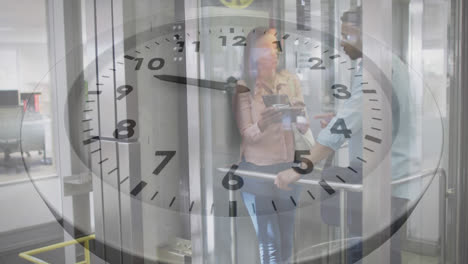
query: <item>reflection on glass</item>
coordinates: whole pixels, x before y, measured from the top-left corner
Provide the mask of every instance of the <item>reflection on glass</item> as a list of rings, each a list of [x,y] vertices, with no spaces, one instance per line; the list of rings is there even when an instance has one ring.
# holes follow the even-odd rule
[[[61,216],[77,228],[96,233],[98,241],[109,247],[128,249],[129,253],[153,260],[168,257],[172,247],[184,248],[182,257],[191,254],[210,263],[227,263],[235,257],[239,263],[279,263],[325,259],[331,263],[358,263],[385,241],[389,241],[389,263],[413,263],[416,256],[424,255],[421,245],[437,245],[446,232],[438,223],[445,206],[444,178],[433,170],[448,167],[442,148],[447,136],[441,128],[448,123],[447,96],[450,85],[446,77],[453,73],[447,30],[449,4],[445,1],[399,1],[393,5],[392,24],[386,29],[392,36],[392,45],[384,45],[363,32],[363,12],[374,12],[367,7],[356,7],[357,1],[268,1],[264,0],[246,1],[245,9],[233,9],[219,0],[205,0],[194,5],[197,15],[182,23],[180,19],[193,10],[182,5],[184,1],[118,6],[129,18],[109,17],[110,3],[100,3],[96,11],[84,1],[81,9],[83,42],[88,42],[86,57],[81,50],[66,58],[49,58],[55,43],[47,43],[45,2],[25,8],[29,11],[41,10],[40,22],[24,13],[20,19],[39,25],[38,35],[16,26],[0,25],[0,30],[14,45],[4,42],[0,47],[0,160],[0,187],[26,181],[31,177],[46,202],[63,203],[69,215]],[[369,59],[366,45],[379,50],[388,61],[383,65]],[[389,200],[386,208],[365,208],[364,204],[375,197]],[[70,71],[78,71],[79,81],[60,77]],[[439,252],[435,248],[433,256],[415,263],[431,263]],[[49,30],[60,41],[71,42],[68,37]],[[92,215],[89,197],[94,199],[97,215]],[[376,242],[367,237],[368,232],[383,239]],[[53,175],[54,185],[40,181]],[[376,216],[368,213],[374,209],[388,215]],[[376,230],[362,225],[374,221]],[[63,187],[57,176],[57,169],[62,173]],[[56,66],[49,74],[49,59]],[[84,62],[84,69],[69,69]]]
[[[5,8],[18,11],[14,16],[2,25],[2,33],[0,53],[2,57],[0,64],[0,81],[2,85],[0,89],[0,116],[2,127],[0,135],[0,183],[4,183],[28,180],[27,169],[35,177],[46,177],[55,176],[54,149],[52,130],[52,98],[48,72],[49,67],[47,33],[46,3],[42,1],[37,1],[27,7],[18,8],[19,4],[10,3]],[[31,17],[31,12],[35,12],[36,16]]]
[[[216,141],[223,140],[223,135],[209,129],[211,122],[228,126],[230,122],[235,122],[240,136],[240,155],[237,161],[232,157],[225,160],[214,158],[211,166],[226,166],[226,161],[236,163],[237,167],[222,170],[230,181],[223,186],[225,190],[236,191],[243,204],[236,216],[240,232],[235,243],[242,248],[247,239],[253,239],[248,230],[255,232],[257,253],[261,263],[299,259],[313,259],[325,254],[336,256],[345,250],[348,263],[362,260],[364,240],[362,224],[366,216],[363,211],[363,193],[373,191],[363,189],[363,177],[388,177],[389,184],[372,188],[391,194],[389,206],[390,219],[379,219],[390,224],[382,230],[372,230],[373,234],[384,234],[391,242],[390,251],[391,263],[402,263],[402,247],[405,238],[400,230],[426,189],[428,181],[421,178],[431,179],[437,166],[443,140],[439,136],[433,137],[433,157],[422,156],[422,124],[427,115],[421,111],[423,106],[436,112],[438,108],[431,93],[423,93],[424,87],[420,78],[401,56],[381,48],[390,54],[391,70],[388,74],[389,80],[377,80],[383,74],[372,61],[364,63],[363,42],[381,44],[362,33],[362,7],[356,7],[343,12],[339,20],[340,49],[334,49],[321,42],[321,34],[288,31],[281,34],[276,30],[263,27],[249,31],[242,61],[242,73],[236,76],[239,80],[232,100],[233,118],[227,121],[203,108],[203,114],[210,115],[202,129],[211,133],[203,135],[205,141],[214,136]],[[328,104],[329,99],[320,92],[321,86],[315,83],[332,85],[323,88],[329,91],[335,106],[331,111],[321,111],[317,104]],[[385,161],[374,152],[389,153],[390,168],[381,176],[373,172]],[[213,64],[220,61],[207,52],[203,58]],[[440,123],[430,123],[429,128],[435,132],[441,131]],[[321,49],[321,55],[310,57],[312,48]],[[214,240],[225,240],[227,234],[219,233]],[[236,146],[230,145],[225,152],[235,153]],[[317,235],[311,236],[298,231],[297,227]],[[227,220],[218,219],[217,224],[224,227]],[[324,71],[323,76],[314,75],[313,71]],[[293,35],[290,40],[280,39],[286,35]],[[295,65],[289,63],[291,57],[295,57]],[[331,231],[327,238],[322,231]],[[381,142],[392,142],[387,147]],[[306,60],[302,59],[303,54],[309,55]],[[215,191],[215,197],[224,197]],[[230,63],[227,68],[236,68]],[[242,175],[242,180],[233,176]],[[286,66],[279,63],[284,59]],[[316,143],[312,134],[316,135]]]

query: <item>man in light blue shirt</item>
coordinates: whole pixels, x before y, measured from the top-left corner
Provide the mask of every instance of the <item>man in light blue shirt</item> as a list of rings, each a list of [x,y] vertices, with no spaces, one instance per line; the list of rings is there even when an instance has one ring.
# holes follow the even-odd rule
[[[317,137],[317,143],[311,150],[310,154],[307,158],[316,163],[330,155],[341,147],[343,143],[348,142],[349,160],[349,168],[332,167],[324,171],[322,177],[327,181],[336,181],[336,175],[340,175],[348,183],[362,183],[362,159],[363,144],[362,111],[363,107],[362,74],[362,39],[361,35],[362,15],[361,7],[357,8],[346,12],[342,15],[342,39],[341,44],[345,52],[352,60],[356,60],[358,65],[353,75],[350,88],[345,90],[334,89],[335,94],[344,99],[333,118],[322,123],[323,129]],[[394,56],[392,60],[392,118],[393,124],[391,153],[392,171],[392,181],[399,179],[413,173],[419,169],[419,164],[417,146],[417,121],[418,115],[414,92],[410,88],[410,82],[408,70],[398,57]],[[348,229],[351,237],[357,237],[359,242],[352,244],[348,250],[348,263],[360,263],[362,256],[362,200],[362,193],[349,193],[348,198]],[[421,182],[413,182],[409,184],[399,185],[392,188],[392,222],[397,220],[405,210],[406,202],[420,192]],[[325,199],[322,203],[322,217],[329,225],[339,225],[339,203],[338,196]],[[391,240],[391,264],[401,264],[400,239],[398,233],[394,233]],[[337,123],[340,129],[341,133],[336,132]],[[324,191],[323,195],[328,196]]]
[[[392,112],[393,124],[391,154],[392,172],[391,170],[392,181],[400,179],[415,173],[420,170],[420,155],[417,149],[417,143],[420,137],[417,132],[418,119],[421,115],[418,109],[418,105],[415,100],[416,96],[414,90],[410,89],[410,80],[407,67],[397,56],[393,56],[392,61]],[[359,57],[356,72],[353,74],[350,91],[351,97],[344,101],[333,118],[329,121],[327,125],[319,134],[316,140],[318,144],[317,149],[320,150],[327,148],[324,152],[327,153],[336,151],[342,146],[344,142],[348,141],[348,145],[350,165],[361,166],[361,161],[357,158],[362,156],[363,145],[362,140],[362,111],[363,107],[362,100],[363,95],[362,90],[362,61]],[[392,191],[393,196],[407,199],[414,200],[420,192],[421,182],[417,181],[393,186]],[[345,127],[353,132],[349,139],[342,134],[333,133],[332,128],[340,118],[344,121]]]

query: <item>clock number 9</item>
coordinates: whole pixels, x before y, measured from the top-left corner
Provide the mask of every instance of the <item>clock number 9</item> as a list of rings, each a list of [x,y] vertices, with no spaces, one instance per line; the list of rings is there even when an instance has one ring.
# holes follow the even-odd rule
[[[338,118],[330,130],[332,134],[342,134],[346,137],[344,138],[350,138],[352,133],[353,132],[349,129],[347,127],[343,118]]]
[[[309,155],[311,151],[307,150],[296,150],[295,152],[295,156],[294,160],[295,166],[293,166],[293,170],[300,174],[308,174],[312,172],[314,168],[313,162],[306,158],[300,156],[305,155]],[[305,169],[301,168],[301,164],[304,163],[308,166]]]
[[[159,70],[163,68],[165,64],[165,60],[162,58],[152,58],[148,63],[148,69],[151,70]],[[143,63],[144,58],[135,58],[135,59],[137,62],[135,69],[136,70],[140,70],[141,66]],[[158,65],[156,66],[155,67],[155,62],[158,62]]]
[[[244,184],[243,178],[239,176],[234,174],[235,172],[238,168],[238,166],[234,164],[235,165],[232,165],[229,171],[224,177],[222,181],[222,185],[228,190],[237,190],[242,188]]]
[[[135,133],[134,129],[136,125],[136,121],[130,119],[126,119],[119,122],[116,129],[113,134],[115,139],[126,139],[132,137]]]
[[[338,99],[348,99],[351,97],[351,93],[349,92],[347,87],[345,85],[339,84],[335,84],[333,85],[332,85],[331,89],[333,89],[338,92],[337,93],[333,93],[333,96]]]
[[[117,92],[120,94],[117,98],[117,100],[121,100],[122,99],[131,92],[133,91],[133,87],[130,85],[122,85],[117,88]]]

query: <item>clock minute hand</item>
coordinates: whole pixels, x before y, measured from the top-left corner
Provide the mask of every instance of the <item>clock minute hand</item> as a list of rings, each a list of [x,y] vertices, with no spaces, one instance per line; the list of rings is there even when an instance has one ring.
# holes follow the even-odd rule
[[[177,83],[182,84],[186,84],[206,88],[224,91],[228,91],[234,89],[236,85],[237,80],[231,76],[228,80],[228,82],[221,82],[201,79],[191,78],[181,76],[171,75],[154,75],[154,77],[160,80],[164,81]]]

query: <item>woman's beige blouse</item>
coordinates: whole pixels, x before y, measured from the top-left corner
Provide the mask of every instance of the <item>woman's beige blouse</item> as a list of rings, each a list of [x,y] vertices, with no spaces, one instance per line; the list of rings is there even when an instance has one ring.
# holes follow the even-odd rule
[[[254,93],[248,92],[236,94],[234,101],[235,115],[239,130],[242,137],[241,150],[241,157],[243,156],[247,162],[253,163],[257,165],[269,165],[286,162],[292,162],[294,159],[294,140],[292,130],[285,130],[281,122],[270,125],[265,131],[261,131],[258,124],[262,111],[266,108],[263,102],[262,95],[273,94],[284,94],[288,95],[291,105],[297,102],[304,102],[299,80],[296,76],[284,70],[276,74],[274,85],[274,89],[266,89],[257,81]],[[239,80],[238,84],[246,86],[245,82]]]

